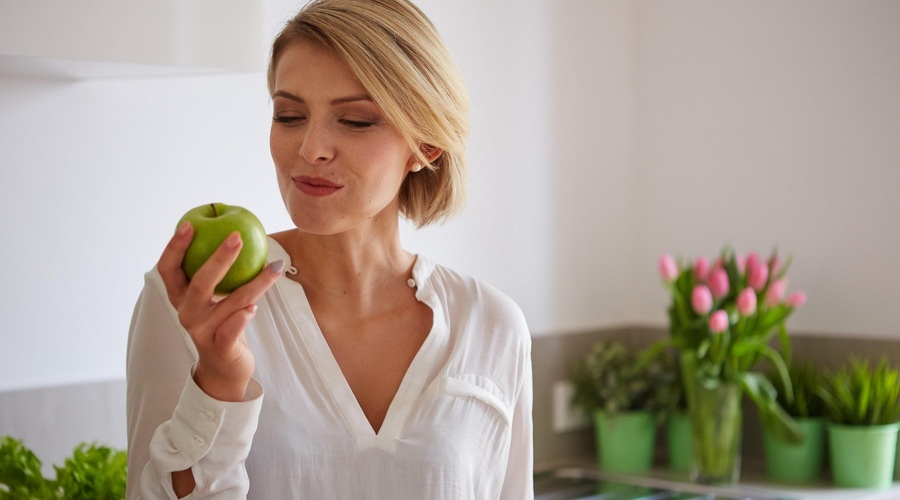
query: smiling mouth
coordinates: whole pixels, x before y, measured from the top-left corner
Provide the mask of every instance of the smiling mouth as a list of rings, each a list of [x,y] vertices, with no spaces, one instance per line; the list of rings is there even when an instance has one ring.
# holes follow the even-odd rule
[[[292,177],[292,180],[298,189],[305,194],[313,196],[326,196],[334,193],[342,188],[343,186],[322,178],[303,176]]]

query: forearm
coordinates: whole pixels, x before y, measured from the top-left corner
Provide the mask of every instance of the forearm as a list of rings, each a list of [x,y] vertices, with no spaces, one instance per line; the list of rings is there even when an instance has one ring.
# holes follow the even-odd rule
[[[180,498],[190,493],[190,498],[244,498],[249,487],[249,483],[244,464],[250,450],[262,403],[262,388],[253,380],[246,396],[247,401],[242,403],[222,402],[207,396],[189,377],[178,405],[173,412],[171,420],[164,422],[154,433],[149,446],[149,462],[145,465],[140,478],[142,498]]]
[[[129,458],[128,499],[176,498],[172,480],[179,484],[179,493],[185,493],[179,478],[191,481],[197,476],[196,491],[192,498],[214,493],[206,484],[224,475],[229,477],[216,485],[232,484],[231,475],[238,484],[248,482],[243,466],[257,422],[262,390],[254,380],[244,395],[251,403],[224,403],[205,394],[191,377],[197,353],[188,335],[180,326],[175,312],[165,295],[165,290],[157,273],[151,272],[146,275],[145,287],[135,309],[129,337],[127,365]],[[244,446],[234,444],[242,440],[246,442]],[[242,497],[228,494],[222,498]],[[238,489],[246,490],[246,484]]]

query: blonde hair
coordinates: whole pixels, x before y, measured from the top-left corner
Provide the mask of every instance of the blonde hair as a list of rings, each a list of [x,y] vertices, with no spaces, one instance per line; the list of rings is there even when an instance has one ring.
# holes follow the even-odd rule
[[[299,40],[318,42],[334,51],[349,67],[400,134],[405,138],[425,169],[419,172],[407,174],[400,190],[400,213],[418,227],[442,222],[461,209],[465,199],[467,172],[465,149],[468,132],[468,98],[459,70],[432,23],[416,6],[406,0],[314,0],[301,9],[285,26],[273,42],[268,70],[269,94],[274,92],[275,67],[285,48]],[[429,163],[427,154],[437,147],[442,153]]]

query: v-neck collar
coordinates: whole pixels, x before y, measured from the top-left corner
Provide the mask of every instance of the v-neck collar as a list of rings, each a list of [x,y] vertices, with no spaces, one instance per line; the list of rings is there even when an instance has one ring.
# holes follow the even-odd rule
[[[301,334],[299,340],[309,350],[311,362],[326,387],[338,414],[342,416],[349,431],[353,436],[364,439],[373,439],[382,446],[389,446],[400,435],[417,398],[423,393],[434,373],[434,366],[447,343],[447,326],[445,313],[436,293],[431,279],[434,264],[418,255],[411,274],[417,285],[416,298],[431,308],[433,315],[431,330],[411,362],[390,404],[381,426],[377,434],[369,422],[330,348],[316,320],[302,285],[284,276],[278,279],[275,286],[282,296]],[[290,256],[275,240],[269,238],[269,261],[284,259],[286,270],[292,266]]]

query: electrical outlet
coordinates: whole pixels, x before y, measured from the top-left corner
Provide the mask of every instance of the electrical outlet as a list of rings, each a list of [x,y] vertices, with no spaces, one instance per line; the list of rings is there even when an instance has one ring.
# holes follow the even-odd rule
[[[570,381],[558,381],[553,386],[552,393],[553,431],[557,433],[562,433],[587,428],[590,426],[590,421],[581,408],[572,406],[571,402],[574,394],[574,387]]]

